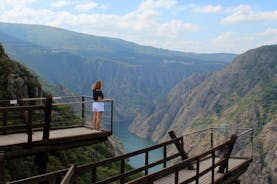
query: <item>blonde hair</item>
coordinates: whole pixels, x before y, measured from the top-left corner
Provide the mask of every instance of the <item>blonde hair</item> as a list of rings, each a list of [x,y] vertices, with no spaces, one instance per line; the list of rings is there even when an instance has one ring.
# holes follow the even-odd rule
[[[98,80],[92,85],[91,89],[92,88],[93,90],[100,89],[102,88],[102,81]]]

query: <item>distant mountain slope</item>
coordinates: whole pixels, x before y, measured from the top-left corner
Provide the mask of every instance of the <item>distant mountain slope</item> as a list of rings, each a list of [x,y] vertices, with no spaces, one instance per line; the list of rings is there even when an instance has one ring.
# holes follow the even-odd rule
[[[205,54],[187,53],[160,49],[148,46],[143,46],[130,42],[115,38],[104,37],[96,36],[74,32],[58,28],[39,25],[19,24],[1,23],[0,21],[0,31],[14,37],[31,43],[60,51],[66,51],[87,57],[102,58],[112,60],[119,60],[130,63],[136,62],[138,59],[139,62],[146,61],[159,61],[162,59],[168,59],[166,60],[174,59],[175,61],[184,62],[184,58],[188,60],[185,62],[194,62],[206,60],[212,62],[228,62],[236,56],[233,54]]]
[[[180,83],[168,93],[166,100],[162,103],[157,104],[150,116],[145,117],[141,116],[129,129],[139,135],[145,137],[150,137],[155,141],[162,140],[166,135],[169,130],[174,130],[179,136],[187,130],[203,127],[228,125],[238,127],[250,127],[254,129],[255,133],[254,162],[247,175],[245,175],[242,183],[256,184],[265,183],[273,183],[277,182],[277,161],[276,157],[277,145],[276,138],[277,140],[277,45],[265,46],[251,50],[237,57],[229,66],[222,70],[208,74],[195,74]]]
[[[224,67],[236,55],[230,54],[205,54],[185,53],[172,51],[137,45],[137,44],[113,38],[100,37],[78,33],[51,27],[35,25],[0,23],[0,40],[10,56],[26,64],[44,78],[52,82],[60,84],[68,88],[77,94],[91,94],[90,85],[97,79],[101,79],[104,84],[104,96],[113,98],[116,103],[116,115],[120,115],[117,120],[131,121],[140,111],[147,111],[152,108],[153,101],[167,93],[174,85],[194,72],[199,72],[216,70]]]

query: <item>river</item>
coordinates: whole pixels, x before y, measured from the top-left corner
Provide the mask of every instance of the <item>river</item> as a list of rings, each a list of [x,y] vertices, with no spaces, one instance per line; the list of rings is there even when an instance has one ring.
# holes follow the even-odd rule
[[[129,123],[125,122],[115,122],[114,125],[114,134],[119,138],[122,143],[125,150],[128,153],[136,150],[145,148],[153,145],[154,143],[150,140],[145,139],[137,136],[128,131],[128,129]],[[143,166],[144,164],[144,160],[145,154],[143,154],[138,156],[130,158],[129,162],[132,166],[137,168]],[[155,161],[163,158],[163,153],[161,149],[159,149],[154,151],[149,152],[149,157],[150,163],[151,161]],[[151,170],[153,171],[161,167],[158,166]]]

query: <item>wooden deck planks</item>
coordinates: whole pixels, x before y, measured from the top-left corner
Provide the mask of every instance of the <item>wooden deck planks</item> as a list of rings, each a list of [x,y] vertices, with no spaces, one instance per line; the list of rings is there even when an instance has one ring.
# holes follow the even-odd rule
[[[193,170],[183,169],[179,171],[179,175],[178,177],[179,183],[184,181],[196,175],[196,170]],[[174,173],[154,181],[154,184],[165,184],[174,183],[175,179],[175,175]],[[246,159],[236,158],[230,158],[229,163],[229,170],[236,167],[246,161],[244,160]],[[199,179],[199,183],[203,184],[207,184],[211,183],[211,172],[207,173]],[[206,169],[212,165],[212,160],[211,158],[206,160],[201,161],[200,166],[200,172]],[[217,169],[219,168],[216,168],[215,171],[215,180],[218,179],[223,176],[223,174],[217,173]],[[196,183],[194,182],[196,181],[192,182],[190,183],[192,184]],[[219,160],[217,157],[216,162]]]
[[[90,134],[100,133],[102,131],[97,131],[93,129],[86,127],[78,127],[74,128],[60,129],[55,130],[51,130],[50,133],[49,139],[54,139],[70,137],[75,136],[89,135]],[[27,143],[28,138],[26,133],[16,133],[14,134],[0,135],[0,148],[1,146],[14,145],[18,144]],[[41,141],[43,132],[41,131],[34,131],[32,135],[33,142],[34,141]]]

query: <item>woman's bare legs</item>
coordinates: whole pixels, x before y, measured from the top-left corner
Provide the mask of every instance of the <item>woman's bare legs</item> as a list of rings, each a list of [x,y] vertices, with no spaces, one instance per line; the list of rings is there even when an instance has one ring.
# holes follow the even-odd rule
[[[95,128],[96,130],[100,130],[100,126],[102,114],[104,112],[97,112],[96,115],[96,121]]]
[[[93,115],[92,120],[92,121],[94,129],[96,129],[97,117],[97,112],[94,111],[92,117]]]

